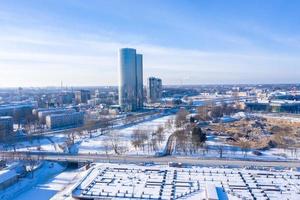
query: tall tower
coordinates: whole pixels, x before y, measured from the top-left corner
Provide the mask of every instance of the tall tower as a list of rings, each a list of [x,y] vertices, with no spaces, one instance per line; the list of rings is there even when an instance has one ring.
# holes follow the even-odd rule
[[[119,52],[119,104],[124,110],[129,111],[134,111],[137,109],[136,80],[136,50],[131,48],[121,48]]]
[[[121,48],[119,51],[119,106],[126,111],[135,111],[143,107],[143,59],[141,54],[136,54],[136,50],[131,48]]]
[[[143,58],[142,54],[137,54],[136,57],[136,68],[137,76],[136,74],[137,80],[136,79],[137,84],[137,88],[136,86],[137,92],[137,108],[140,109],[143,107]]]

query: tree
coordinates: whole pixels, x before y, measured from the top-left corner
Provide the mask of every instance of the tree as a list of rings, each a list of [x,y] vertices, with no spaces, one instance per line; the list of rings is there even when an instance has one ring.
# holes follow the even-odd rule
[[[165,135],[164,128],[161,126],[159,126],[156,131],[157,141],[161,144],[165,139]]]
[[[136,150],[142,146],[142,141],[143,143],[142,138],[141,131],[140,129],[136,129],[134,130],[133,131],[133,132],[131,136],[131,143],[134,147]]]
[[[223,107],[222,110],[223,108],[223,113],[226,115],[230,115],[234,113],[235,112],[235,108],[231,105],[225,103],[221,106]]]
[[[121,154],[120,149],[121,151],[120,144],[120,136],[116,131],[112,131],[109,135],[109,137],[112,149],[114,150],[114,153],[118,155]]]
[[[165,128],[167,129],[171,129],[174,123],[174,120],[172,119],[168,119],[165,123]]]
[[[224,146],[222,145],[218,145],[217,148],[217,150],[219,154],[220,158],[223,158]]]
[[[37,124],[38,118],[34,115],[31,113],[29,113],[25,115],[25,129],[29,132],[31,132],[32,130],[33,127],[33,132],[35,132],[35,131]]]
[[[188,144],[189,136],[185,130],[181,129],[180,130],[176,130],[174,133],[174,134],[176,138],[176,151],[180,150],[184,153],[187,154],[188,150]]]
[[[243,151],[244,155],[245,158],[247,155],[247,153],[249,149],[251,146],[250,142],[247,140],[243,138],[241,140],[240,138],[239,145],[240,146],[242,151]]]
[[[187,119],[187,115],[189,114],[187,110],[184,108],[180,108],[176,115],[175,119],[175,123],[177,128],[181,127],[186,123]]]
[[[192,146],[194,153],[197,150],[203,145],[207,138],[206,137],[206,133],[203,132],[200,127],[196,126],[194,128],[193,126],[192,133]]]
[[[109,158],[109,150],[113,149],[112,148],[110,143],[110,139],[107,137],[106,136],[103,142],[103,144],[105,151],[105,155],[106,153],[107,158]]]
[[[193,127],[192,131],[192,135],[199,136],[199,142],[203,143],[204,142],[206,141],[207,137],[206,138],[206,133],[202,131],[202,129],[198,126],[194,126],[196,127]]]
[[[214,106],[211,111],[211,113],[210,113],[212,118],[218,118],[223,117],[223,110],[221,106]]]
[[[152,136],[147,140],[149,140],[148,145],[149,146],[151,147],[152,151],[155,151],[156,152],[158,148],[157,145],[158,140],[157,139],[156,134],[154,132],[150,135]]]
[[[209,113],[210,107],[207,105],[202,105],[204,106],[200,106],[197,108],[197,112],[199,120],[206,121],[211,120],[210,115],[209,117]]]

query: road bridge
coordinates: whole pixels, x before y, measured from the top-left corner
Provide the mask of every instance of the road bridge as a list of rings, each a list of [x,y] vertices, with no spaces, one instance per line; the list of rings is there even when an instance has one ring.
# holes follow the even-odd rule
[[[134,164],[149,163],[153,163],[165,165],[170,162],[174,162],[181,163],[188,165],[218,166],[224,166],[247,167],[275,167],[296,168],[300,168],[300,161],[290,160],[282,161],[284,160],[274,160],[270,161],[262,160],[253,160],[239,159],[241,160],[233,159],[228,159],[206,158],[191,157],[179,156],[168,156],[160,157],[141,155],[142,156],[130,155],[117,155],[95,154],[70,154],[62,153],[40,152],[0,152],[0,158],[4,159],[17,160],[24,160],[28,159],[41,160],[55,161],[66,162],[73,162],[89,163],[93,162],[112,163],[130,163]]]

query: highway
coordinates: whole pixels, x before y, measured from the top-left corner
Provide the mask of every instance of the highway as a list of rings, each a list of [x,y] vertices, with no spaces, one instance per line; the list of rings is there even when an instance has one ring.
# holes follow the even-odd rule
[[[218,166],[223,166],[246,167],[275,167],[296,168],[300,168],[300,161],[275,161],[245,160],[223,159],[211,158],[213,159],[203,158],[190,157],[168,156],[161,157],[149,156],[121,155],[119,156],[115,155],[95,154],[77,154],[75,155],[62,153],[58,153],[24,152],[0,152],[0,158],[5,159],[12,159],[16,160],[23,159],[44,160],[53,161],[76,162],[91,162],[108,163],[106,162],[115,163],[130,163],[135,164],[148,163],[152,163],[165,165],[171,162],[178,163],[182,163],[188,165]]]

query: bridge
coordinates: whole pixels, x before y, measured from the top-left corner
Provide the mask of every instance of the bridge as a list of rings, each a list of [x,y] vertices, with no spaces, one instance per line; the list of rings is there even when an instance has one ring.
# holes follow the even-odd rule
[[[42,160],[63,162],[80,163],[90,163],[94,162],[105,163],[139,164],[146,163],[152,163],[166,165],[171,162],[184,164],[189,165],[212,166],[223,166],[246,167],[273,167],[296,168],[300,168],[300,161],[290,160],[285,161],[281,160],[274,160],[270,161],[262,160],[250,160],[242,159],[244,160],[230,159],[202,158],[196,157],[172,156],[167,156],[161,157],[141,155],[140,156],[134,155],[120,155],[98,154],[75,154],[43,152],[6,152],[2,151],[0,154],[0,159],[15,160],[26,160],[30,159],[35,160]]]

